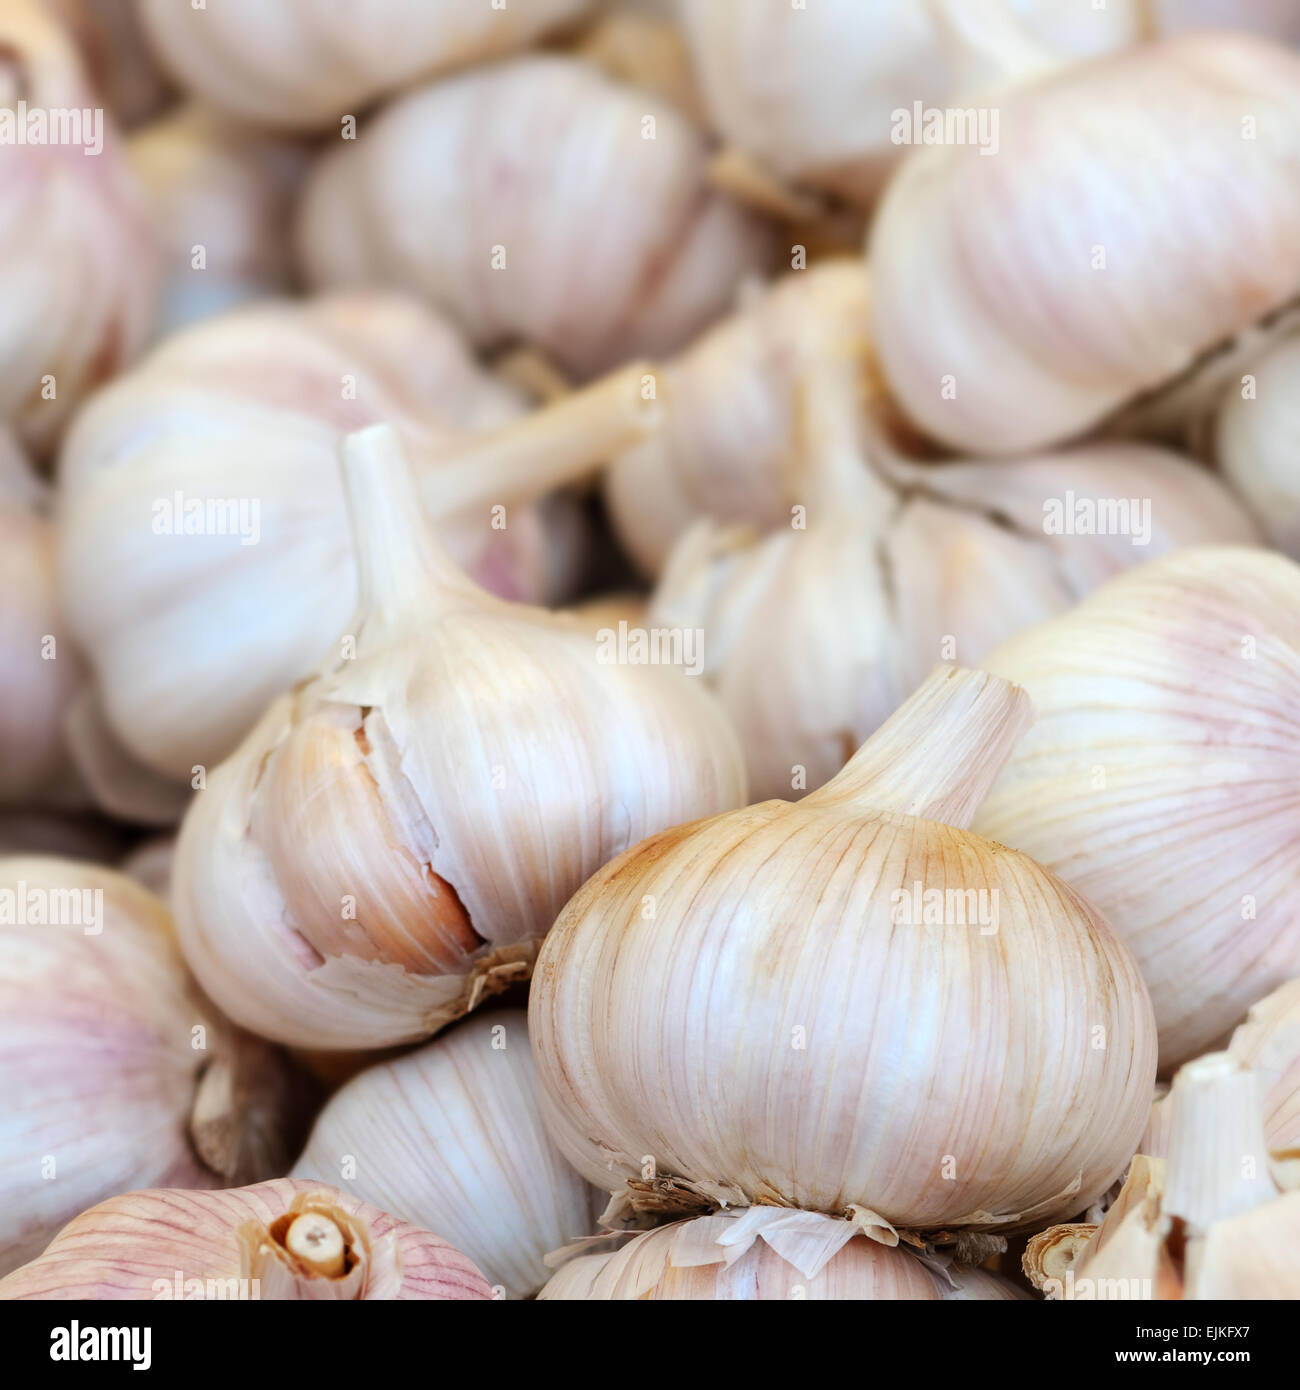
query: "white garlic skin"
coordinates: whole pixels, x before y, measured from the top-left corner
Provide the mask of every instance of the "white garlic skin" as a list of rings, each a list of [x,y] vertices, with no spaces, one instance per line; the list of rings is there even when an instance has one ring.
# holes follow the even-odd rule
[[[1269,1079],[1264,1115],[1264,1130],[1274,1162],[1273,1175],[1281,1187],[1300,1187],[1300,978],[1293,979],[1253,1005],[1245,1021],[1234,1032],[1227,1051],[1244,1066],[1260,1068]]]
[[[1210,1047],[1242,1019],[1250,1005],[1300,971],[1300,920],[1288,876],[1295,835],[1286,771],[1294,744],[1292,724],[1300,659],[1300,568],[1264,550],[1201,548],[1182,551],[1115,578],[1070,612],[1013,638],[988,657],[984,666],[1026,687],[1039,718],[1020,743],[976,819],[978,831],[1035,857],[1097,906],[1136,955],[1150,991],[1159,1023],[1162,1072]]]
[[[68,623],[94,669],[104,713],[117,738],[138,760],[164,776],[189,783],[194,766],[211,767],[229,754],[275,696],[308,672],[343,629],[355,605],[355,563],[336,466],[342,434],[376,419],[390,419],[420,443],[443,443],[517,419],[525,410],[520,396],[480,370],[450,327],[419,307],[386,295],[341,295],[298,304],[247,307],[176,334],[82,411],[61,453],[58,517],[60,591]],[[541,529],[527,508],[511,508],[508,528],[492,532],[485,523],[448,529],[449,542],[487,583],[512,596],[540,599],[545,577]],[[173,535],[155,528],[175,520],[177,492],[187,505],[213,498],[248,502],[247,534],[257,506],[256,544],[237,534]]]
[[[1034,449],[1073,437],[1139,393],[1160,385],[1294,295],[1300,277],[1300,186],[1293,173],[1300,150],[1300,56],[1250,36],[1196,32],[1142,46],[999,93],[999,150],[988,158],[974,145],[929,146],[909,152],[882,200],[871,236],[875,341],[884,375],[908,416],[932,437],[960,450],[996,455]],[[1179,153],[1192,145],[1201,153],[1194,175]]]
[[[290,1176],[326,1180],[423,1228],[437,1231],[465,1254],[511,1298],[528,1298],[550,1278],[544,1255],[593,1229],[606,1200],[567,1164],[543,1129],[524,1009],[508,1009],[472,1017],[415,1053],[371,1067],[344,1086],[327,1104]],[[345,1164],[356,1176],[340,1175]]]
[[[6,210],[6,238],[0,246],[0,419],[12,425],[29,448],[43,453],[53,445],[80,399],[120,369],[146,340],[154,313],[158,252],[146,204],[125,161],[117,132],[101,110],[84,130],[86,148],[46,143],[11,144],[0,162],[0,191]],[[25,100],[28,112],[98,108],[71,40],[43,7],[28,0],[11,0],[0,14],[0,105],[12,107]],[[103,144],[98,153],[87,153],[95,148],[97,128]]]
[[[376,98],[437,73],[485,61],[536,42],[548,31],[583,16],[592,0],[510,0],[505,6],[471,0],[378,0],[363,11],[309,0],[231,0],[199,10],[167,0],[140,0],[140,17],[157,55],[186,88],[231,114],[259,124],[299,129],[323,129],[344,115],[359,116]]]
[[[1111,1184],[1134,1150],[1146,1117],[1155,1067],[1154,1022],[1134,961],[1097,913],[1033,861],[941,821],[957,811],[872,809],[885,799],[915,806],[915,798],[856,784],[865,767],[886,766],[920,795],[931,776],[962,785],[967,808],[979,798],[958,779],[983,777],[998,763],[961,721],[1006,698],[1004,748],[1023,715],[1016,696],[965,672],[937,673],[831,784],[799,804],[771,801],[651,837],[600,871],[571,899],[543,944],[532,984],[529,1021],[547,1121],[560,1148],[583,1174],[615,1193],[653,1173],[730,1204],[768,1203],[839,1215],[856,1204],[898,1227],[1015,1226],[1031,1211],[1069,1214]],[[999,905],[996,929],[895,925],[898,891],[912,902],[916,889],[985,892]],[[938,723],[925,713],[948,698]]]
[[[543,348],[566,370],[583,377],[632,357],[675,350],[727,306],[741,277],[765,263],[766,235],[761,223],[706,186],[706,141],[678,112],[642,90],[616,83],[579,59],[547,56],[523,58],[452,77],[393,102],[353,140],[323,156],[308,182],[299,217],[298,246],[307,281],[321,287],[384,285],[419,294],[453,317],[477,346],[490,347],[520,339]]]

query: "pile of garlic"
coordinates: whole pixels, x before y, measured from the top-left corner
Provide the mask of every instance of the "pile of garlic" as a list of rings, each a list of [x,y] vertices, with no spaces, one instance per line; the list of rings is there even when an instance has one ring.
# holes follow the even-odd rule
[[[1300,611],[1300,17],[1279,0],[171,0],[0,0],[0,190],[5,190],[0,339],[0,1300],[1089,1302],[1300,1297],[1300,916],[1295,890]]]

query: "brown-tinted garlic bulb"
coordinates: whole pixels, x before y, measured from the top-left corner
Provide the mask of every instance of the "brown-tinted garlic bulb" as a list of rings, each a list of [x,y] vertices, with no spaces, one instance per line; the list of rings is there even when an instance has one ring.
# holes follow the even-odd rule
[[[0,859],[0,1091],[6,1099],[0,1125],[0,1270],[7,1271],[38,1253],[60,1227],[88,1205],[140,1184],[203,1187],[251,1181],[283,1172],[301,1138],[312,1089],[291,1072],[276,1049],[233,1028],[195,989],[178,952],[164,904],[129,879],[101,866],[50,857]]]
[[[361,135],[323,157],[307,183],[297,232],[303,265],[310,282],[323,287],[382,285],[412,290],[452,316],[481,348],[522,340],[548,352],[561,367],[582,377],[636,354],[674,351],[728,305],[741,278],[765,260],[766,237],[757,221],[705,185],[706,141],[684,117],[651,94],[613,82],[587,63],[560,55],[520,59],[447,79],[392,103]]]
[[[0,419],[13,425],[27,444],[43,453],[53,444],[76,404],[86,393],[114,374],[146,340],[152,321],[158,255],[146,205],[124,159],[119,137],[91,91],[72,41],[55,18],[34,0],[9,0],[0,11],[0,120],[8,126],[0,169],[7,232],[0,258]]]
[[[1300,284],[1300,55],[1241,34],[1196,33],[1147,44],[981,96],[982,109],[1000,113],[996,158],[987,142],[927,146],[908,154],[882,200],[871,236],[874,338],[886,380],[912,421],[946,445],[983,454],[1031,450],[1074,436],[1132,399],[1178,377],[1200,357],[1294,297]],[[1195,171],[1179,154],[1190,147],[1199,151]]]
[[[147,125],[129,138],[127,152],[136,174],[153,204],[166,264],[159,316],[160,335],[250,300],[286,293],[291,286],[291,257],[288,243],[291,207],[308,159],[304,148],[290,141],[266,137],[224,121],[192,102]]]
[[[436,1229],[460,1249],[510,1298],[527,1298],[549,1278],[543,1257],[591,1229],[605,1200],[559,1154],[543,1128],[523,1009],[478,1014],[414,1053],[367,1069],[337,1093],[321,1114],[291,1176],[324,1180],[428,1229]]]
[[[452,552],[490,589],[534,602],[551,596],[543,521],[529,501],[628,446],[652,427],[655,403],[642,401],[642,374],[636,366],[527,418],[521,396],[481,370],[451,328],[418,306],[388,296],[359,295],[244,308],[173,336],[86,408],[68,438],[61,461],[58,535],[62,597],[70,626],[92,663],[107,731],[147,769],[184,783],[231,752],[271,699],[305,675],[342,630],[355,604],[355,568],[338,470],[338,446],[346,431],[385,419],[401,430],[419,470],[423,507],[441,520]]]
[[[1039,719],[1015,750],[975,821],[980,832],[1033,856],[1095,904],[1132,949],[1143,971],[1159,1021],[1162,1071],[1216,1044],[1261,996],[1300,973],[1300,908],[1293,890],[1294,813],[1291,765],[1296,749],[1293,713],[1300,684],[1300,567],[1263,549],[1183,550],[1111,580],[1072,611],[1009,640],[985,661],[987,668],[1026,687]]]
[[[702,686],[677,670],[618,660],[578,621],[495,599],[466,578],[423,524],[412,478],[395,431],[378,425],[347,438],[343,471],[359,560],[361,601],[353,626],[312,677],[278,700],[193,801],[182,828],[174,866],[173,901],[186,957],[206,990],[236,1018],[268,1037],[319,1050],[376,1047],[427,1036],[509,982],[527,977],[540,940],[569,896],[600,866],[649,832],[742,803],[745,787],[739,748],[724,716]]]
[[[116,1196],[82,1213],[59,1233],[42,1255],[0,1281],[0,1299],[357,1301],[486,1300],[492,1296],[486,1281],[468,1258],[441,1238],[343,1193],[315,1183],[281,1179],[223,1191],[146,1190]]]
[[[139,0],[141,21],[161,59],[184,86],[233,115],[265,125],[318,130],[346,115],[357,116],[377,98],[431,75],[480,62],[525,47],[554,29],[583,16],[593,0],[509,0],[508,4],[463,0],[373,0],[362,10],[310,0],[229,0],[196,9],[167,0]]]
[[[964,830],[1031,713],[1024,693],[984,672],[939,669],[827,785],[797,804],[771,801],[655,835],[599,871],[568,904],[543,944],[532,986],[529,1021],[547,1121],[561,1150],[582,1173],[616,1195],[608,1218],[639,1210],[680,1212],[708,1204],[792,1206],[850,1218],[878,1240],[894,1243],[897,1229],[1011,1228],[1085,1206],[1121,1172],[1143,1131],[1155,1069],[1155,1032],[1148,997],[1132,958],[1095,911],[1034,861]]]
[[[77,45],[93,85],[105,99],[122,128],[129,129],[160,114],[174,93],[145,37],[136,0],[48,0]]]

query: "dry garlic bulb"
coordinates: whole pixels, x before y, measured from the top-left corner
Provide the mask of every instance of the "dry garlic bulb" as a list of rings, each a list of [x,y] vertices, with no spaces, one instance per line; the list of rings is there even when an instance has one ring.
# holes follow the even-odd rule
[[[941,668],[860,750],[835,779],[797,804],[773,801],[655,835],[599,871],[568,904],[543,944],[532,986],[529,1021],[547,1121],[561,1150],[583,1174],[615,1194],[611,1220],[630,1209],[679,1211],[712,1203],[794,1206],[852,1219],[875,1238],[893,1243],[897,1228],[1006,1228],[1084,1207],[1122,1171],[1144,1127],[1155,1069],[1155,1030],[1145,989],[1129,953],[1090,906],[1032,861],[963,829],[1031,714],[1023,692],[983,673]]]
[[[673,351],[727,306],[741,277],[761,264],[767,239],[755,220],[705,185],[705,140],[679,113],[645,91],[617,84],[580,59],[545,56],[524,58],[453,77],[394,102],[356,138],[323,157],[308,180],[297,231],[308,280],[321,286],[393,285],[419,294],[452,316],[481,348],[523,340],[544,350],[563,368],[582,377],[634,354]]]
[[[1076,435],[1141,393],[1154,390],[1297,294],[1300,277],[1300,56],[1253,37],[1202,32],[1153,43],[1049,74],[982,99],[1000,114],[997,156],[987,158],[988,143],[932,145],[909,153],[882,199],[871,237],[874,337],[884,375],[903,408],[918,426],[949,446],[984,454],[1031,450]]]
[[[197,8],[167,0],[139,0],[140,18],[160,58],[184,86],[231,114],[262,124],[303,129],[323,128],[345,115],[358,115],[377,98],[427,76],[480,62],[524,47],[585,14],[592,0],[436,0],[373,0],[362,8],[310,0],[228,0]]]
[[[164,904],[128,878],[100,866],[53,858],[27,857],[0,859],[0,1092],[6,1100],[0,1131],[0,1270],[7,1271],[38,1253],[61,1226],[91,1203],[142,1183],[200,1187],[251,1181],[285,1170],[304,1127],[299,1123],[310,1096],[273,1047],[232,1028],[196,990],[182,963]]]
[[[493,591],[533,601],[550,595],[549,561],[542,518],[528,501],[636,441],[650,428],[654,403],[644,404],[638,368],[526,418],[521,396],[480,370],[450,327],[417,306],[387,296],[359,295],[246,308],[177,334],[83,411],[62,452],[59,522],[62,595],[70,624],[94,667],[103,713],[112,734],[144,766],[189,784],[195,765],[211,766],[232,750],[272,699],[306,673],[341,632],[355,604],[355,569],[338,471],[338,445],[346,431],[383,419],[399,427],[418,466],[423,506],[441,520],[455,556]]]
[[[160,1300],[488,1300],[492,1295],[486,1281],[468,1258],[441,1238],[343,1193],[314,1183],[281,1179],[223,1191],[147,1190],[118,1195],[80,1214],[55,1237],[44,1253],[0,1282],[0,1299]]]
[[[364,1071],[335,1095],[324,1110],[290,1176],[328,1181],[403,1218],[444,1235],[512,1298],[533,1295],[549,1277],[543,1257],[592,1229],[604,1199],[562,1159],[543,1129],[523,1009],[511,1009],[475,1016],[418,1051]]]
[[[5,211],[5,240],[0,246],[0,302],[5,306],[0,331],[0,419],[13,425],[29,445],[43,452],[51,446],[79,399],[118,370],[145,341],[152,323],[158,253],[145,202],[125,161],[119,137],[89,87],[73,43],[57,21],[36,0],[9,0],[0,10],[0,124],[4,150],[0,178]]]
[[[733,733],[706,690],[678,670],[601,660],[609,654],[578,621],[495,599],[464,576],[421,521],[415,484],[394,430],[378,425],[347,438],[343,470],[360,569],[360,606],[351,626],[314,675],[277,701],[193,801],[182,828],[174,864],[173,897],[184,951],[203,986],[236,1018],[266,1036],[320,1050],[376,1047],[429,1035],[511,981],[527,977],[540,940],[569,896],[600,866],[648,833],[744,802],[743,767]]]
[[[189,103],[135,132],[126,144],[132,167],[153,203],[166,264],[159,317],[160,334],[250,300],[286,293],[291,284],[291,260],[288,241],[292,202],[308,158],[304,149],[289,141],[267,137],[224,122],[196,103]]]
[[[1294,711],[1300,684],[1300,568],[1272,552],[1244,549],[1191,549],[1162,559],[1111,580],[1074,610],[1009,640],[984,662],[989,669],[1024,686],[1035,704],[1037,723],[1016,748],[975,821],[980,832],[1028,854],[1070,883],[1103,913],[1134,952],[1151,993],[1159,1026],[1162,1071],[1216,1044],[1264,994],[1300,974],[1300,911],[1293,884],[1294,839],[1290,763],[1295,744]]]

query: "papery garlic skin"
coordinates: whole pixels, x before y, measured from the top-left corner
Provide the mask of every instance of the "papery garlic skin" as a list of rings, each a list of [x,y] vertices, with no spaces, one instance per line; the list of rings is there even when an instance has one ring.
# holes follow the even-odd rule
[[[1027,704],[1013,688],[967,671],[941,670],[863,747],[838,777],[797,805],[773,801],[655,835],[602,869],[569,903],[542,946],[531,990],[529,1023],[548,1125],[573,1165],[617,1196],[611,1217],[666,1201],[793,1206],[835,1215],[849,1212],[881,1240],[897,1239],[892,1228],[1015,1227],[1043,1212],[1071,1213],[1109,1185],[1131,1155],[1146,1118],[1155,1066],[1154,1023],[1136,965],[1097,913],[1033,861],[961,830],[1027,717]],[[966,924],[907,923],[933,889]],[[976,904],[982,891],[999,915],[981,931]]]
[[[177,951],[169,915],[161,902],[129,879],[102,866],[46,857],[0,858],[0,1089],[6,1100],[0,1120],[0,1269],[6,1272],[36,1255],[63,1224],[87,1206],[126,1188],[153,1183],[199,1188],[263,1175],[285,1164],[299,1131],[279,1132],[291,1115],[287,1092],[276,1092],[283,1063],[267,1045],[242,1037],[198,994]],[[218,1073],[236,1061],[236,1049],[244,1050],[239,1072]],[[218,1094],[230,1077],[236,1091]],[[260,1096],[244,1086],[251,1076]]]
[[[1038,448],[1076,435],[1139,393],[1169,381],[1197,358],[1294,296],[1300,275],[1300,56],[1239,33],[1196,33],[1148,44],[984,97],[1001,111],[998,156],[989,158],[975,145],[932,146],[911,151],[883,197],[871,236],[875,340],[885,378],[916,425],[947,445],[978,453],[1009,453]],[[1194,175],[1178,154],[1190,146],[1200,151]]]
[[[1113,579],[1072,611],[1011,639],[986,659],[986,667],[1026,687],[1039,717],[1013,754],[975,822],[978,831],[1036,858],[1097,906],[1136,955],[1160,1023],[1161,1068],[1165,1072],[1224,1037],[1256,1000],[1300,972],[1300,924],[1290,874],[1293,834],[1289,781],[1293,710],[1300,670],[1300,568],[1264,550],[1199,548],[1178,552]]]
[[[486,1300],[492,1291],[472,1262],[439,1236],[413,1226],[355,1198],[313,1182],[280,1179],[223,1191],[148,1190],[116,1196],[82,1213],[56,1236],[42,1255],[0,1281],[0,1299],[154,1300],[158,1299],[365,1300]],[[289,1213],[302,1210],[322,1212],[345,1228],[360,1259],[345,1278],[304,1277],[269,1249],[272,1233]]]
[[[394,102],[353,140],[322,157],[307,184],[296,234],[306,279],[317,287],[389,286],[418,294],[451,316],[477,346],[487,348],[521,339],[544,349],[564,368],[581,378],[634,356],[675,350],[726,307],[743,275],[764,265],[767,238],[761,224],[705,184],[706,149],[703,137],[673,108],[634,87],[619,85],[577,58],[527,57],[453,77]]]
[[[1273,1178],[1283,1188],[1300,1187],[1300,979],[1294,979],[1255,1004],[1229,1041],[1228,1052],[1242,1065],[1261,1069],[1269,1079],[1264,1115],[1264,1130],[1269,1146]]]
[[[435,6],[419,0],[379,0],[362,11],[307,0],[224,0],[220,6],[195,10],[163,0],[140,0],[140,17],[160,58],[183,84],[219,108],[256,123],[300,129],[322,129],[346,114],[357,116],[377,98],[430,75],[484,61],[533,43],[548,31],[583,16],[592,0],[510,0],[505,6],[471,0],[439,0]]]
[[[425,1228],[441,1232],[511,1298],[529,1298],[549,1279],[544,1255],[592,1229],[605,1199],[568,1166],[543,1130],[524,1010],[511,1008],[473,1017],[418,1051],[368,1069],[337,1092],[321,1114],[290,1177],[323,1179]]]
[[[8,140],[2,168],[6,237],[0,256],[0,302],[6,307],[0,327],[0,419],[12,425],[26,444],[40,453],[49,450],[80,399],[119,370],[144,343],[152,321],[158,253],[145,202],[124,160],[119,138],[95,100],[70,38],[43,6],[30,0],[9,0],[0,13],[0,103],[14,124],[43,116],[48,140],[50,112],[77,112],[59,132],[65,141],[80,132],[83,145]]]
[[[578,621],[494,599],[460,573],[423,524],[399,441],[391,428],[375,427],[348,438],[345,475],[362,564],[362,599],[351,630],[355,648],[326,658],[316,675],[276,702],[190,805],[178,842],[172,890],[183,948],[204,989],[236,1018],[266,1037],[317,1049],[372,1048],[425,1037],[514,980],[528,978],[537,943],[568,898],[591,873],[649,831],[744,802],[744,772],[735,736],[702,684],[678,670],[603,660],[601,643]]]

